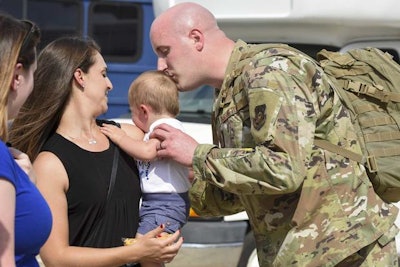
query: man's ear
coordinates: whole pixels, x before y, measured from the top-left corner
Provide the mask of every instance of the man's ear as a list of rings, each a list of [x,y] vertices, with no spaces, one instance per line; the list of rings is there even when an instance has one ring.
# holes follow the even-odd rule
[[[14,72],[13,79],[11,83],[11,90],[18,90],[19,87],[23,78],[22,72],[23,70],[23,65],[21,63],[17,63],[15,67]]]
[[[204,43],[204,36],[202,32],[200,30],[196,29],[192,29],[189,34],[189,38],[191,39],[194,44],[196,49],[199,51],[201,51],[203,49]]]
[[[83,71],[79,68],[77,68],[74,73],[74,79],[78,86],[79,86],[83,89],[85,87],[84,80],[84,75]]]

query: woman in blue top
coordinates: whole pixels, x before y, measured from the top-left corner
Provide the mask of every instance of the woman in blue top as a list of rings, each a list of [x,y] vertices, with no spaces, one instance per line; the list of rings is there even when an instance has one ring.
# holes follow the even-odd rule
[[[6,14],[0,14],[0,31],[1,35],[0,42],[0,266],[11,267],[15,266],[34,267],[39,266],[36,256],[48,237],[52,226],[52,219],[50,210],[46,202],[35,186],[35,179],[31,163],[27,155],[15,149],[5,146],[8,139],[8,120],[13,119],[33,89],[33,74],[36,69],[36,47],[40,38],[39,28],[30,22],[18,20]]]

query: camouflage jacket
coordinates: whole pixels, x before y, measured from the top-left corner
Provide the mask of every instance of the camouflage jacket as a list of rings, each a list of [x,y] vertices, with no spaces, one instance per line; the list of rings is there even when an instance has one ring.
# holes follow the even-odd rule
[[[328,84],[328,79],[311,58],[285,45],[249,45],[239,39],[231,56],[224,81],[214,105],[215,116],[213,125],[220,146],[202,144],[196,148],[193,165],[196,178],[190,191],[192,206],[201,215],[224,215],[246,210],[255,236],[260,266],[333,266],[377,239],[382,245],[393,239],[397,232],[394,222],[397,214],[397,207],[384,203],[375,193],[363,166],[342,156],[318,148],[313,143],[315,137],[328,140],[355,152],[361,153],[349,115]]]

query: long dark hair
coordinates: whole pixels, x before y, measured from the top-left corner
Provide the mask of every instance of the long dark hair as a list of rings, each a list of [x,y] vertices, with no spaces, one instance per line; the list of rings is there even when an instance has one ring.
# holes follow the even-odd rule
[[[78,67],[84,72],[88,72],[89,68],[95,63],[94,58],[96,52],[101,52],[99,47],[91,38],[71,37],[62,37],[48,44],[41,52],[38,57],[38,65],[34,77],[34,87],[33,91],[21,109],[11,128],[10,135],[10,141],[15,147],[28,154],[32,161],[36,158],[42,147],[48,138],[56,131],[66,106],[71,97],[73,85],[73,75]]]

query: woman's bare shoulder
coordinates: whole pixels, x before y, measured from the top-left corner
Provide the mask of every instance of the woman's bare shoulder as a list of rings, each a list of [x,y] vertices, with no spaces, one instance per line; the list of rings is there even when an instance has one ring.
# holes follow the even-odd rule
[[[143,140],[144,134],[144,133],[140,128],[133,124],[123,123],[121,124],[121,128],[125,131],[127,135],[136,140]]]

